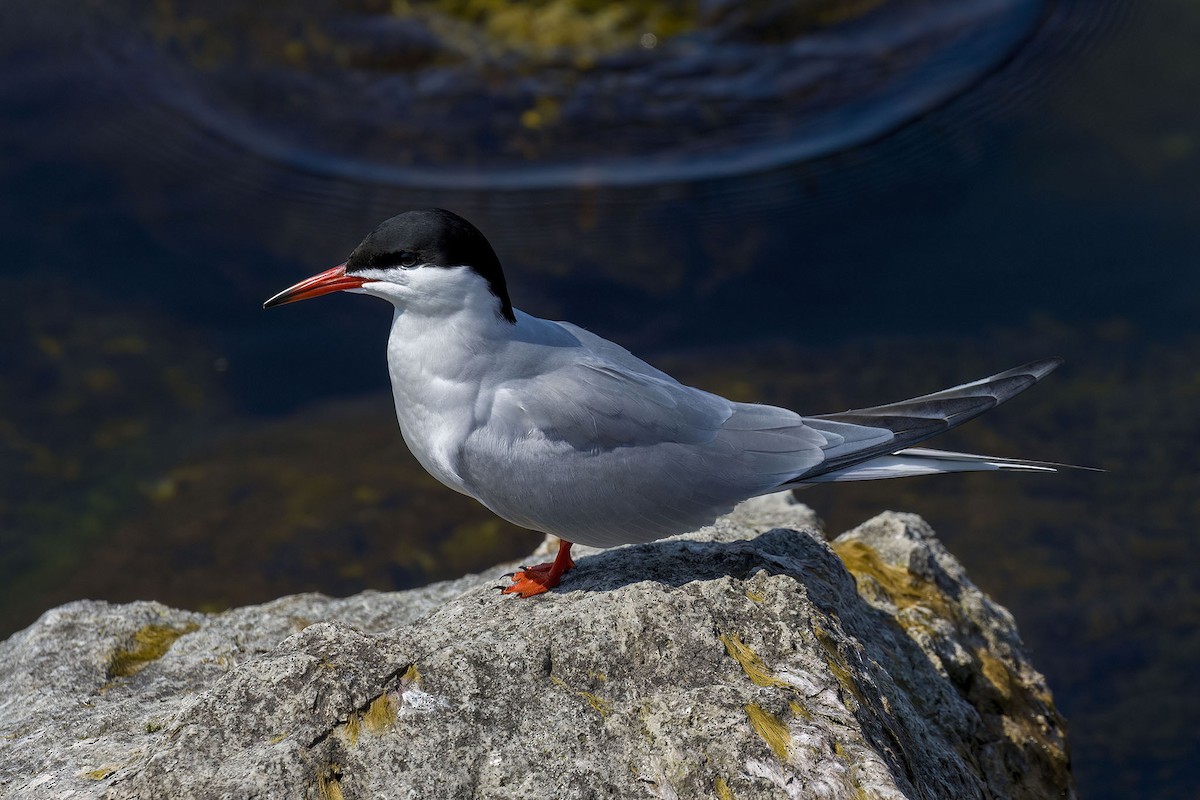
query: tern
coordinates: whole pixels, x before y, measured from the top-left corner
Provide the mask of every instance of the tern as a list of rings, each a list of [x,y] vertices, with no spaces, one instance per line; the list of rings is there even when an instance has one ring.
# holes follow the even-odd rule
[[[683,384],[614,343],[573,324],[536,318],[513,307],[498,256],[482,233],[464,218],[440,208],[405,212],[383,222],[356,247],[345,262],[282,291],[264,303],[269,308],[342,290],[380,297],[395,306],[386,357],[400,430],[413,455],[434,478],[516,525],[559,537],[556,560],[516,571],[504,592],[526,597],[550,590],[572,566],[571,543],[600,547],[646,542],[700,528],[748,498],[817,483],[987,470],[1054,472],[1057,464],[912,447],[989,410],[1034,384],[1062,363],[1051,357],[934,393],[886,405],[807,417],[780,407],[738,402]]]

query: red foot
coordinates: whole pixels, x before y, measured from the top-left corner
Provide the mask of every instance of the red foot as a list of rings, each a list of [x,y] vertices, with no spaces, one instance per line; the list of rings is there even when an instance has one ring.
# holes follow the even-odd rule
[[[558,585],[563,574],[576,566],[570,556],[571,542],[560,540],[559,550],[553,563],[545,563],[523,568],[512,576],[513,583],[501,591],[505,594],[516,594],[522,597],[528,597],[543,593]]]

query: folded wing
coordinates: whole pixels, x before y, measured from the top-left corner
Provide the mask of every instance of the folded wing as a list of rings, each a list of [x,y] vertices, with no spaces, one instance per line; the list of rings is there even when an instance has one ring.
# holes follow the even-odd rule
[[[738,403],[648,372],[636,371],[609,359],[573,358],[554,369],[498,388],[480,436],[469,440],[466,467],[479,500],[513,522],[560,535],[572,541],[601,546],[659,538],[703,526],[748,497],[779,489],[782,483],[821,464],[828,439],[787,409]]]

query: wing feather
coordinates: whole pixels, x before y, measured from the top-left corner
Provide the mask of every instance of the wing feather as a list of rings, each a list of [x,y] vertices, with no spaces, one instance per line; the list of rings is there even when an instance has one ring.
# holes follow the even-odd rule
[[[747,497],[778,489],[780,484],[820,464],[828,439],[787,409],[739,403],[681,384],[667,376],[619,364],[612,358],[574,356],[554,368],[497,387],[479,439],[469,438],[463,462],[480,499],[509,520],[578,541],[601,545],[650,540],[705,525]],[[525,482],[513,479],[514,473],[538,477],[538,492],[522,491]]]

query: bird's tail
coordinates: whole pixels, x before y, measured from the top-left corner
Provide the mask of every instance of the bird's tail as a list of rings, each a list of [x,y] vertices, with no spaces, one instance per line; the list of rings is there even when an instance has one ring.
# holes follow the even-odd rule
[[[1008,458],[922,448],[907,448],[892,454],[877,457],[845,468],[824,473],[804,479],[803,483],[816,483],[873,480],[954,472],[983,471],[1039,472],[1056,472],[1062,469],[1078,469],[1092,471],[1104,471],[1089,467],[1049,462]]]
[[[880,406],[804,418],[805,425],[820,431],[829,439],[824,462],[815,470],[798,476],[786,486],[803,483],[878,479],[949,472],[992,470],[1052,472],[1069,465],[909,447],[970,420],[1030,387],[1061,364],[1063,359],[1050,358],[1033,362],[985,378],[919,397]]]

